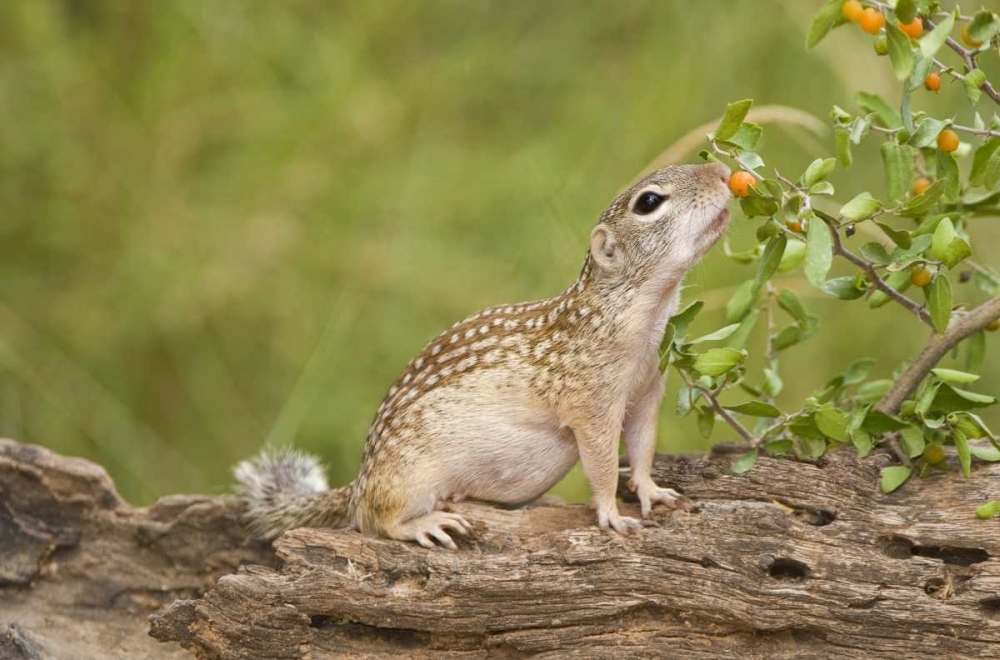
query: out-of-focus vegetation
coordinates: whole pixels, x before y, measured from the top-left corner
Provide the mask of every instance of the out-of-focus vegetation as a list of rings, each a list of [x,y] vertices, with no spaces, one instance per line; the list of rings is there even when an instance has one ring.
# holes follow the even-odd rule
[[[796,106],[821,116],[862,88],[899,100],[891,68],[872,65],[865,35],[839,30],[821,50],[804,52],[804,33],[816,5],[798,0],[712,3],[675,2],[334,2],[6,0],[0,11],[0,433],[103,463],[128,499],[143,503],[168,492],[224,490],[230,465],[267,442],[289,442],[325,457],[334,483],[354,477],[369,420],[389,383],[425,342],[450,323],[482,306],[551,295],[576,277],[590,227],[606,203],[651,159],[736,97]],[[839,300],[816,300],[811,306],[833,330],[787,353],[785,399],[797,400],[855,354],[878,356],[876,373],[887,374],[922,344],[926,333],[895,306],[853,317]],[[715,250],[688,281],[708,303],[698,322],[718,328],[724,304],[745,273]],[[798,171],[829,146],[801,131],[773,129],[767,135],[768,165]],[[692,450],[704,447],[690,417],[678,423],[668,402],[662,418],[661,449]],[[878,152],[859,149],[851,172],[833,181],[846,194],[881,171]],[[736,216],[730,238],[738,246],[754,242],[752,224]],[[559,492],[578,499],[587,492],[578,474],[570,476]],[[979,244],[997,243],[1000,232],[986,220]],[[983,382],[1000,380],[1000,361],[989,360]]]

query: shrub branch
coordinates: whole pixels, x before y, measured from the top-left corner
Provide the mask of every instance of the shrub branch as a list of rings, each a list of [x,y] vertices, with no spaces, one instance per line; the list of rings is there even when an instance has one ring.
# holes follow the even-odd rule
[[[919,385],[942,358],[959,343],[974,333],[984,328],[990,323],[1000,318],[1000,295],[978,306],[967,313],[953,315],[951,322],[943,334],[933,334],[924,348],[913,362],[878,403],[875,409],[890,415],[895,415],[904,401],[913,395]]]

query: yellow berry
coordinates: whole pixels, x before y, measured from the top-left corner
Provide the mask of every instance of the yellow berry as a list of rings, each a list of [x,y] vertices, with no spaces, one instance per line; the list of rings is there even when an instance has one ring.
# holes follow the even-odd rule
[[[756,181],[753,175],[745,171],[737,171],[730,176],[729,183],[729,187],[733,194],[739,197],[747,197],[749,194],[749,188],[756,188]]]
[[[950,129],[944,129],[939,134],[937,138],[937,145],[940,150],[946,152],[953,152],[958,148],[960,140],[956,132]]]

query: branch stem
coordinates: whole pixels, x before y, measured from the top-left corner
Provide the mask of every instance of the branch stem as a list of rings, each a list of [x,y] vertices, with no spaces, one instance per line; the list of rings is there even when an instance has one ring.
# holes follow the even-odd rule
[[[933,334],[927,344],[917,357],[876,405],[876,409],[886,414],[895,415],[905,400],[910,398],[927,375],[946,354],[960,342],[974,333],[984,328],[990,323],[1000,318],[1000,295],[983,303],[969,312],[954,316],[943,334]]]

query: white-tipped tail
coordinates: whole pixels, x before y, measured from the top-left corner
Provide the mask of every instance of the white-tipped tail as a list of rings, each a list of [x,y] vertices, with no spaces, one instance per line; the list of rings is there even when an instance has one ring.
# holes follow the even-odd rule
[[[238,492],[246,501],[244,520],[252,536],[266,540],[275,538],[288,529],[307,526],[343,527],[350,524],[349,505],[351,486],[330,490],[322,466],[315,457],[289,448],[262,451],[257,457],[239,463],[232,472],[239,483]]]

